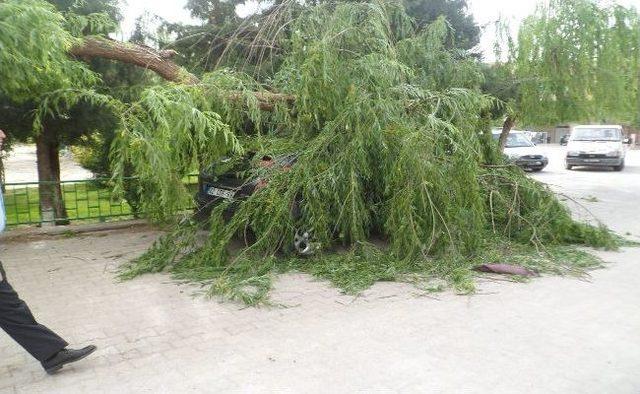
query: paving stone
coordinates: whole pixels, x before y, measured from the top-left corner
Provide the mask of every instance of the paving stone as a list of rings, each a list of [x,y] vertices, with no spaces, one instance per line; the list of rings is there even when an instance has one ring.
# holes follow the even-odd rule
[[[276,282],[273,307],[253,308],[191,296],[197,288],[176,284],[165,274],[148,275],[126,282],[116,281],[114,255],[137,255],[151,244],[159,233],[116,231],[107,234],[2,244],[0,256],[18,293],[27,300],[38,318],[79,347],[92,342],[99,346],[97,353],[51,377],[6,335],[0,333],[0,393],[175,392],[307,392],[311,393],[463,391],[469,388],[476,392],[640,392],[640,285],[639,249],[631,249],[618,254],[604,254],[618,263],[593,274],[592,283],[560,278],[544,278],[525,284],[483,282],[483,289],[492,294],[467,298],[447,293],[426,297],[408,284],[379,283],[358,297],[344,295],[327,284],[300,273],[281,275]]]

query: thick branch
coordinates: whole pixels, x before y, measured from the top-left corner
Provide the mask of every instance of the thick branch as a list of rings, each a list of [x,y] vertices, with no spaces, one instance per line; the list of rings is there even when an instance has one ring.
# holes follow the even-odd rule
[[[171,59],[177,52],[170,50],[158,50],[144,46],[130,43],[126,43],[99,37],[85,37],[81,45],[74,46],[71,50],[71,54],[82,59],[102,58],[119,61],[124,63],[131,64],[148,69],[155,72],[163,78],[169,81],[191,85],[195,85],[201,82],[198,78],[175,63]],[[260,109],[266,111],[272,111],[278,102],[290,105],[295,101],[295,96],[262,91],[254,93],[259,102]],[[230,91],[227,97],[232,100],[242,100],[242,93]]]
[[[159,51],[149,47],[97,37],[85,37],[81,45],[74,46],[71,50],[71,54],[82,59],[102,58],[119,61],[124,63],[131,64],[151,70],[155,72],[163,78],[169,81],[188,84],[197,84],[200,80],[195,76],[173,62],[170,58],[175,55],[175,51]]]

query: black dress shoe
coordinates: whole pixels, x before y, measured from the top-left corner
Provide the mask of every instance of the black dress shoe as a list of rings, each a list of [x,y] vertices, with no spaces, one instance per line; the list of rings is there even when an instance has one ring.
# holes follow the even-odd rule
[[[72,349],[64,349],[60,351],[46,361],[42,362],[42,366],[48,374],[52,374],[59,370],[66,364],[81,360],[92,353],[97,349],[95,345],[91,345],[84,348],[76,350]]]

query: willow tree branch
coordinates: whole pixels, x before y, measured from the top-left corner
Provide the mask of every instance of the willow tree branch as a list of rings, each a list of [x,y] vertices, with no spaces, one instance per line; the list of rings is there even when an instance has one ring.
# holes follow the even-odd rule
[[[266,91],[261,91],[257,92],[252,92],[258,101],[259,108],[263,111],[273,111],[277,103],[285,104],[285,105],[290,107],[294,104],[296,96],[292,95],[285,94],[279,93],[274,93]],[[225,94],[227,99],[234,101],[243,101],[243,96],[242,92],[236,91],[230,91]]]
[[[86,60],[94,58],[102,58],[119,61],[124,63],[131,64],[153,71],[166,80],[178,83],[191,84],[195,84],[199,83],[199,79],[172,61],[171,58],[177,53],[174,51],[163,51],[140,45],[129,43],[125,43],[101,37],[85,37],[82,42],[71,49],[71,54],[79,58]]]
[[[130,43],[126,43],[100,37],[85,37],[81,43],[73,47],[70,52],[74,56],[84,60],[89,60],[95,58],[104,58],[138,66],[152,71],[168,81],[190,85],[196,85],[200,83],[200,79],[171,60],[178,53],[172,50],[158,50],[146,46]],[[258,100],[260,109],[266,111],[272,111],[277,103],[292,105],[295,100],[295,96],[265,91],[253,93]],[[232,100],[243,100],[242,92],[229,91],[226,96]]]

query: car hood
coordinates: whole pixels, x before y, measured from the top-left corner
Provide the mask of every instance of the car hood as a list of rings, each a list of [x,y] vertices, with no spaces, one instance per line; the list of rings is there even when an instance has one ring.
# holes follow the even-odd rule
[[[569,141],[567,148],[570,151],[574,151],[595,154],[605,154],[609,152],[621,149],[621,141]]]
[[[519,147],[513,148],[505,147],[504,152],[510,159],[515,159],[527,155],[541,155],[545,157],[547,156],[543,150],[536,146],[532,147]]]

